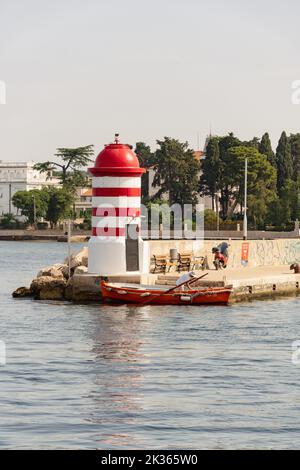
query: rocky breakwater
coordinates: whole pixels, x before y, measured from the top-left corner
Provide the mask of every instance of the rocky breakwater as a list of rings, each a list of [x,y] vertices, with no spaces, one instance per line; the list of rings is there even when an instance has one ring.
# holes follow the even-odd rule
[[[42,268],[37,275],[37,276],[31,283],[30,287],[21,287],[15,290],[12,295],[16,298],[25,297],[31,297],[37,300],[73,300],[73,281],[74,275],[87,273],[88,257],[88,248],[85,247],[77,253],[71,255],[70,259],[66,258],[63,263],[59,263]]]

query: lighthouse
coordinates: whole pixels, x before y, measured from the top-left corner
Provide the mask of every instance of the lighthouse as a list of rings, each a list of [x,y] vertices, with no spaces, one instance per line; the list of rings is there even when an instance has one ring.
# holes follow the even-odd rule
[[[95,161],[94,167],[89,169],[92,179],[92,234],[89,243],[88,272],[106,276],[139,273],[141,269],[142,248],[143,242],[140,235],[141,195],[141,176],[146,170],[140,167],[138,159],[130,145],[120,143],[118,134],[116,134],[114,143],[108,145],[100,152]]]

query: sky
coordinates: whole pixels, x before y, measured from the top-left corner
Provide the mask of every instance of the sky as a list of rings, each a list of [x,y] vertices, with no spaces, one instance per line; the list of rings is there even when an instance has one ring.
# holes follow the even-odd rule
[[[123,142],[134,144],[138,141],[146,141],[154,150],[156,140],[168,136],[188,141],[192,148],[202,147],[208,133],[223,135],[232,131],[242,139],[251,139],[268,131],[275,147],[283,129],[289,133],[300,132],[300,105],[293,104],[291,100],[293,82],[300,79],[300,30],[299,25],[300,3],[295,0],[278,1],[274,0],[126,0],[0,0],[0,81],[5,82],[7,104],[0,104],[0,161],[40,161],[51,159],[57,147],[75,147],[94,144],[96,153],[113,140],[114,132],[119,132]]]

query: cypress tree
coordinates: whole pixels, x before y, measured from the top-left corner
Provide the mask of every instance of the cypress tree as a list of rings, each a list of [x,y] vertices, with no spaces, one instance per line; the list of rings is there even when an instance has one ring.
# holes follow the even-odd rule
[[[290,139],[292,156],[293,166],[293,178],[296,182],[299,179],[300,175],[300,134],[298,133],[296,134],[291,134]]]
[[[261,141],[259,145],[258,149],[260,153],[267,156],[269,163],[273,164],[272,165],[272,166],[276,166],[276,158],[274,153],[272,147],[270,139],[269,134],[266,132],[262,137]]]
[[[137,142],[136,145],[135,152],[138,157],[140,164],[143,168],[149,168],[153,165],[154,161],[154,156],[151,150],[150,146],[147,145],[143,142]],[[142,201],[144,202],[149,196],[149,173],[147,172],[142,175],[141,182]]]
[[[249,141],[247,141],[242,144],[245,146],[247,146],[252,147],[258,150],[259,150],[259,147],[260,143],[259,138],[255,137],[254,137]]]
[[[218,137],[211,137],[208,142],[205,153],[205,158],[202,162],[201,168],[202,172],[200,179],[200,193],[203,195],[209,195],[212,200],[212,207],[214,211],[215,205],[215,197],[219,187],[220,181],[220,164],[219,139]]]
[[[291,145],[285,131],[283,131],[280,138],[276,151],[277,169],[277,189],[279,194],[281,193],[288,181],[292,179],[293,175],[293,164],[291,150]]]

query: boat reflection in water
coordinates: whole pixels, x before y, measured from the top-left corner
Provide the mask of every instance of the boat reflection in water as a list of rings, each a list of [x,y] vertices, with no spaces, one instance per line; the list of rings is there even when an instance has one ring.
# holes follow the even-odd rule
[[[89,396],[93,401],[95,405],[91,412],[89,422],[100,426],[95,439],[98,443],[100,448],[119,447],[127,447],[139,445],[137,433],[129,434],[125,431],[136,426],[136,416],[140,416],[143,411],[144,394],[140,390],[143,379],[143,369],[141,365],[147,363],[147,356],[140,350],[145,341],[143,329],[146,324],[146,312],[142,313],[133,308],[121,307],[102,306],[101,311],[98,315],[94,317],[93,330],[90,335],[93,342],[92,352],[95,361],[93,368],[96,372],[92,390]],[[124,432],[119,433],[122,428]]]

